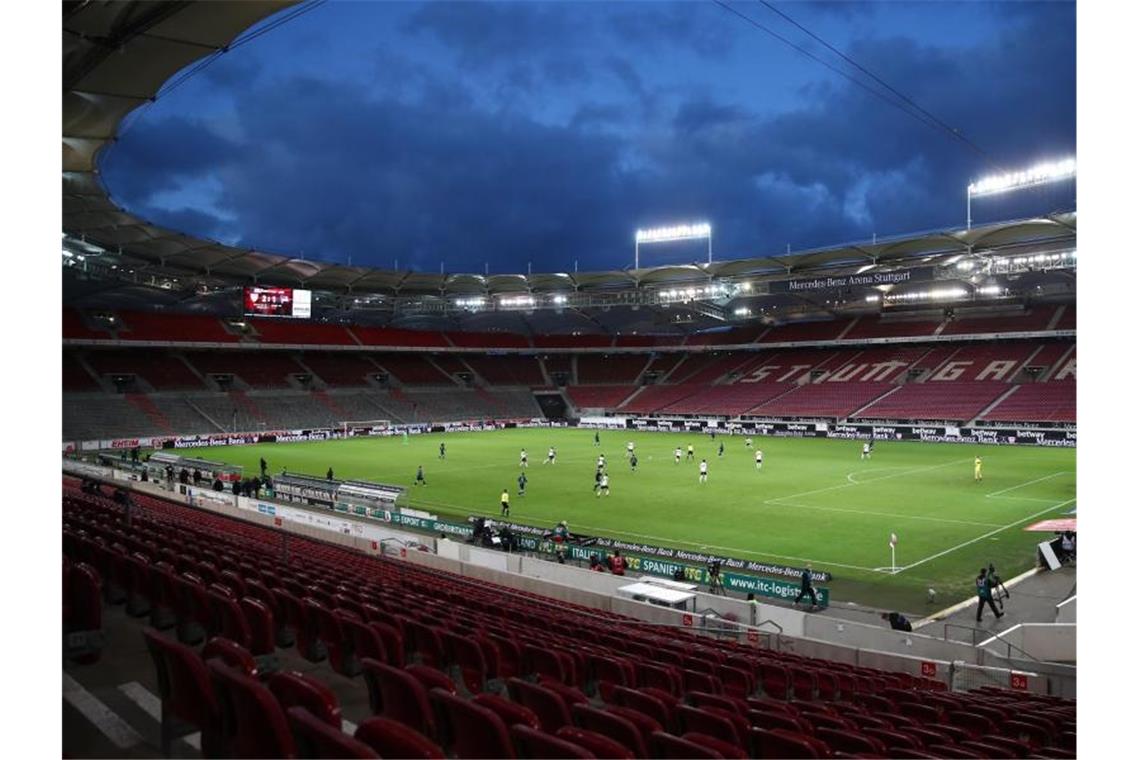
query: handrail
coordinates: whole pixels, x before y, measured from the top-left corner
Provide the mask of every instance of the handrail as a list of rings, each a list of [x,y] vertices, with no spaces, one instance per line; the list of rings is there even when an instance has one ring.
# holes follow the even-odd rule
[[[980,645],[975,634],[979,633],[986,634],[988,639],[996,639],[1007,646],[1006,659],[1011,659],[1011,653],[1015,650],[1026,658],[1035,662],[1042,662],[1041,660],[1001,636],[1010,630],[995,632],[966,625],[951,623],[944,623],[944,640],[948,641],[947,632],[949,628],[956,628],[971,631],[971,645],[976,647]]]

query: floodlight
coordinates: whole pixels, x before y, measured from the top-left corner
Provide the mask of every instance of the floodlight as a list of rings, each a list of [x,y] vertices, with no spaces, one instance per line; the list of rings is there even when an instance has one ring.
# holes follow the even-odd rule
[[[647,244],[691,240],[708,239],[708,262],[712,262],[711,237],[711,224],[707,222],[688,223],[654,228],[638,229],[635,233],[635,258],[634,269],[640,268],[640,262],[639,249],[642,244]]]
[[[1046,162],[1040,163],[1026,170],[986,177],[969,184],[967,190],[967,230],[972,227],[972,212],[971,203],[973,198],[981,197],[1019,190],[1048,183],[1076,177],[1076,158],[1067,158],[1054,162]]]

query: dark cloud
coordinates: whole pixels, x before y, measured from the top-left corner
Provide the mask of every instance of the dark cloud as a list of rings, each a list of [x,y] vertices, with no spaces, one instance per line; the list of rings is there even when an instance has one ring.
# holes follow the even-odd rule
[[[723,16],[723,10],[708,3],[680,3],[666,5],[656,4],[618,5],[610,20],[612,34],[625,46],[636,46],[646,53],[669,53],[678,50],[690,50],[703,57],[722,58],[732,50],[735,43],[734,30]]]
[[[590,19],[579,5],[428,4],[413,13],[407,29],[436,38],[455,51],[458,64],[483,75],[474,82],[449,74],[452,66],[423,66],[399,51],[382,51],[373,61],[380,79],[373,87],[280,71],[273,86],[249,87],[234,96],[233,139],[195,118],[142,119],[114,148],[104,174],[111,189],[124,203],[158,222],[206,236],[237,236],[242,245],[344,262],[438,270],[441,260],[449,271],[525,271],[528,261],[536,271],[621,267],[632,262],[631,233],[638,226],[706,216],[714,224],[717,255],[722,258],[762,255],[868,237],[960,224],[963,187],[990,164],[961,144],[811,63],[811,80],[787,107],[764,108],[768,83],[759,77],[734,98],[662,85],[656,62],[681,40],[700,55],[706,29],[726,25],[726,18],[689,5],[647,8],[619,6],[601,19],[642,52],[657,46],[658,56],[588,49]],[[1013,165],[1071,150],[1075,142],[1075,41],[1072,5],[1052,4],[1036,13],[1020,9],[983,44],[952,47],[897,35],[855,40],[846,51],[992,154],[998,163]],[[204,210],[185,209],[169,198],[206,179],[220,188]],[[552,93],[565,124],[529,115],[518,104]],[[727,25],[741,36],[721,46],[755,44],[750,31]],[[848,12],[812,6],[819,13]]]

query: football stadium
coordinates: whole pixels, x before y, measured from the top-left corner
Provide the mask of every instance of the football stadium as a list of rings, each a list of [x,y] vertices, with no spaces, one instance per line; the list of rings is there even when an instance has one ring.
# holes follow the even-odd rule
[[[63,748],[64,757],[784,758],[1076,757],[1077,231],[1073,135],[1021,165],[978,158],[964,128],[946,126],[904,62],[882,63],[839,32],[860,22],[807,4],[347,4],[308,2],[63,2],[62,384]],[[661,77],[705,75],[644,42],[650,28],[717,64],[753,45],[841,83],[886,118],[950,151],[951,173],[919,171],[933,185],[955,184],[934,228],[915,215],[912,230],[841,237],[826,205],[796,194],[797,213],[825,237],[800,245],[752,238],[719,195],[632,182],[640,217],[590,180],[573,187],[574,164],[535,165],[516,126],[522,190],[432,210],[424,200],[439,155],[491,175],[499,154],[430,147],[484,127],[458,117],[459,95],[404,148],[380,147],[400,108],[323,110],[321,146],[293,156],[277,136],[257,134],[213,98],[246,98],[236,81],[280,62],[347,77],[312,39],[353,26],[337,14],[403,14],[379,75],[411,87],[430,73],[396,63],[396,54],[441,56],[419,37],[429,25],[443,42],[479,51],[458,63],[479,78],[539,56],[501,30],[531,13],[532,34],[560,22],[580,36],[605,13],[633,45],[656,51]],[[276,161],[327,167],[326,182],[362,197],[377,250],[313,249],[313,240],[340,241],[342,218],[261,247],[256,224],[200,199],[271,175],[256,173]],[[730,106],[697,115],[678,112],[704,161],[751,139]],[[335,162],[337,132],[378,145],[378,203]],[[865,218],[870,204],[892,205],[906,176],[862,181],[862,199],[841,202],[844,218]],[[640,130],[669,108],[648,93],[610,128]],[[295,93],[257,99],[249,108],[298,132],[313,126],[284,116]],[[140,205],[130,188],[167,180],[169,209]],[[657,134],[638,153],[613,159],[635,174],[664,150]],[[615,234],[523,219],[534,208],[594,229],[629,223]],[[784,135],[790,153],[833,139],[803,127]],[[187,180],[193,150],[222,155],[204,178]],[[878,23],[917,24],[908,14],[958,10],[878,8]],[[546,61],[549,82],[602,85]],[[757,167],[753,186],[767,193],[787,175]],[[200,107],[198,127],[183,134],[171,126],[183,110]],[[731,29],[730,53],[705,40],[705,29]],[[403,223],[432,241],[431,254],[404,242]],[[250,149],[238,159],[216,144],[240,134]],[[650,88],[649,63],[617,77]],[[558,184],[565,201],[545,207],[543,182]],[[552,35],[561,64],[583,52]],[[568,154],[597,132],[557,138]],[[680,172],[679,187],[709,181],[701,172]],[[856,154],[867,146],[836,138],[835,152]],[[765,210],[748,209],[747,225],[768,225]],[[617,74],[615,58],[585,63]],[[798,153],[792,174],[815,171]]]

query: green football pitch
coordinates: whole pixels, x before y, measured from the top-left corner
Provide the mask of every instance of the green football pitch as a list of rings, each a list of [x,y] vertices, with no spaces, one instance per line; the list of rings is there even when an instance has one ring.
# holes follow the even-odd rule
[[[594,430],[545,428],[339,440],[301,443],[214,447],[200,456],[243,465],[247,474],[256,474],[260,457],[267,459],[271,476],[285,470],[323,477],[330,466],[338,479],[361,479],[407,486],[409,505],[446,517],[498,516],[500,491],[509,489],[512,521],[548,528],[565,519],[574,532],[798,566],[810,561],[814,569],[832,572],[833,604],[852,602],[919,613],[930,610],[926,589],[935,588],[938,602],[948,604],[971,595],[977,568],[992,561],[1006,580],[1032,567],[1035,543],[1046,536],[1022,530],[1030,523],[1076,510],[1075,449],[877,441],[872,457],[861,461],[859,441],[756,437],[753,444],[764,451],[763,469],[758,471],[743,438],[683,433],[600,431],[601,445],[594,447]],[[594,496],[594,471],[599,453],[607,458],[611,495]],[[522,448],[530,455],[525,497],[516,493]],[[674,463],[673,448],[694,445],[696,460]],[[626,442],[633,440],[640,464],[632,472],[625,456]],[[896,572],[890,572],[889,535],[897,533]],[[973,481],[973,456],[983,457],[983,481]],[[698,462],[709,460],[708,482],[699,483]],[[416,467],[423,465],[427,486],[413,486]],[[550,445],[558,450],[555,464],[543,464]],[[439,459],[439,443],[446,443],[446,459]]]

